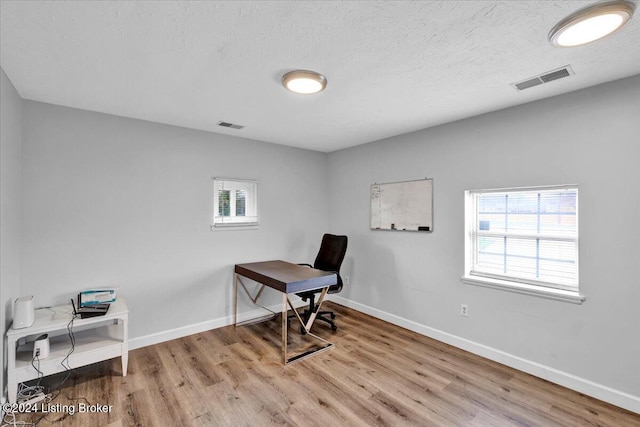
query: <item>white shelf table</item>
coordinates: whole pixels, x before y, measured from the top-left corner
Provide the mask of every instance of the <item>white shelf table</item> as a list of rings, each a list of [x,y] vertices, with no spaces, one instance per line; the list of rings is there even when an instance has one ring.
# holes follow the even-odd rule
[[[16,329],[10,328],[7,332],[7,350],[8,398],[10,403],[16,403],[18,384],[38,378],[39,374],[32,364],[38,367],[43,377],[68,370],[62,363],[63,362],[72,369],[121,356],[122,375],[126,377],[128,360],[128,309],[123,298],[119,297],[110,306],[106,315],[82,319],[78,316],[73,320],[72,330],[75,341],[74,351],[70,356],[71,342],[67,329],[73,315],[72,304],[35,310],[35,323],[27,328]],[[33,354],[33,341],[42,334],[49,334],[50,352],[48,357],[34,361]]]

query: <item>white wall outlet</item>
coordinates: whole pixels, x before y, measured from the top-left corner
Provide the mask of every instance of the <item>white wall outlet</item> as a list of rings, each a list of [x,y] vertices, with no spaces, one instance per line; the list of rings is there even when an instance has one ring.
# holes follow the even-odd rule
[[[461,304],[460,309],[460,315],[463,316],[468,317],[468,305],[464,304]]]
[[[350,277],[348,276],[344,276],[343,278],[343,282],[345,285],[349,285],[350,283]]]

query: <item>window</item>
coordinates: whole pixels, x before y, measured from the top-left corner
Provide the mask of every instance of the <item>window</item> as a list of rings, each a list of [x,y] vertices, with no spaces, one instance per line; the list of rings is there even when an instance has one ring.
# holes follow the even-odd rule
[[[213,227],[224,227],[243,226],[256,227],[258,223],[257,200],[257,181],[237,180],[218,178],[214,178],[214,200]]]
[[[578,297],[578,186],[556,186],[549,187],[466,191],[466,256],[464,281],[498,287],[512,288],[532,294],[546,293],[569,299]]]

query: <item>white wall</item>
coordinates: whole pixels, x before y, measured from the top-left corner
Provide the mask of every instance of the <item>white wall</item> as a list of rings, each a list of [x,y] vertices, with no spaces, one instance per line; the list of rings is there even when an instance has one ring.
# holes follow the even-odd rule
[[[640,213],[640,200],[635,186],[640,179],[639,76],[590,89],[337,152],[325,154],[27,101],[22,105],[22,269],[13,269],[14,284],[21,274],[21,294],[35,294],[38,306],[65,302],[81,288],[109,284],[119,285],[131,308],[131,337],[137,339],[231,315],[231,267],[234,263],[269,258],[308,261],[314,258],[320,235],[328,229],[350,235],[350,245],[342,272],[352,279],[341,295],[348,304],[431,331],[506,355],[507,362],[518,359],[587,383],[629,397],[622,405],[640,411],[640,371],[639,310],[640,236],[635,222]],[[462,284],[463,250],[463,193],[465,189],[554,184],[575,183],[580,185],[581,290],[588,298],[582,306]],[[369,184],[421,178],[434,177],[434,234],[369,231]],[[261,226],[259,230],[210,232],[211,175],[259,179]],[[5,149],[5,103],[10,103],[14,126],[20,103],[13,92],[8,98],[3,74],[3,145]],[[3,246],[20,248],[20,239],[3,235]],[[5,285],[3,266],[2,301],[18,290]],[[470,318],[458,316],[460,303],[469,304]],[[9,186],[11,200],[21,197],[15,183]],[[5,156],[3,151],[3,210],[5,206]],[[19,179],[19,157],[11,179]],[[14,153],[20,138],[11,138]],[[12,136],[21,131],[10,124]]]
[[[6,362],[5,333],[12,317],[12,301],[19,296],[20,271],[21,223],[21,128],[22,100],[4,72],[0,67],[0,221],[0,332],[2,336],[2,350],[0,354],[0,366],[2,366],[2,374],[0,380],[0,396],[4,396]]]
[[[327,154],[221,135],[34,102],[25,100],[23,114],[23,194],[22,293],[34,294],[37,306],[65,303],[81,289],[95,286],[116,285],[130,307],[130,338],[135,339],[232,315],[232,271],[234,263],[273,259],[284,259],[303,262],[312,259],[328,226]],[[259,180],[260,229],[256,230],[232,231],[211,231],[213,176]],[[274,293],[273,302],[280,301]]]
[[[343,274],[351,276],[351,284],[340,294],[348,304],[421,329],[494,355],[544,371],[549,368],[569,383],[574,380],[584,388],[611,389],[621,398],[617,403],[640,410],[640,308],[640,266],[640,192],[640,75],[581,91],[336,152],[329,154],[330,205],[341,208],[330,210],[331,230],[349,235],[350,245]],[[580,199],[580,290],[588,298],[584,304],[577,305],[460,283],[464,259],[464,190],[473,189],[579,183]],[[434,177],[434,230],[433,234],[369,231],[369,189],[371,184],[424,178]],[[459,316],[461,302],[469,305],[469,318]]]

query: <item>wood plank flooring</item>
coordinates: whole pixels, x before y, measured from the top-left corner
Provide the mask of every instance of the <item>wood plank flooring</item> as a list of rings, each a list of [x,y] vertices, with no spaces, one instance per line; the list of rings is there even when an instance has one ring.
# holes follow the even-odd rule
[[[131,351],[128,376],[121,377],[118,359],[75,370],[50,404],[63,410],[18,416],[18,420],[39,421],[38,426],[263,426],[273,425],[294,426],[591,426],[640,427],[640,415],[616,407],[333,303],[326,303],[337,314],[338,332],[332,332],[325,324],[315,324],[313,332],[336,344],[334,349],[285,368],[280,361],[280,317],[266,322],[237,328],[230,326]],[[112,405],[109,413],[77,413],[81,404]],[[43,379],[43,383],[55,388],[65,376],[61,374]],[[303,342],[295,326],[291,328],[290,346]],[[64,413],[64,404],[77,409],[75,414]]]

